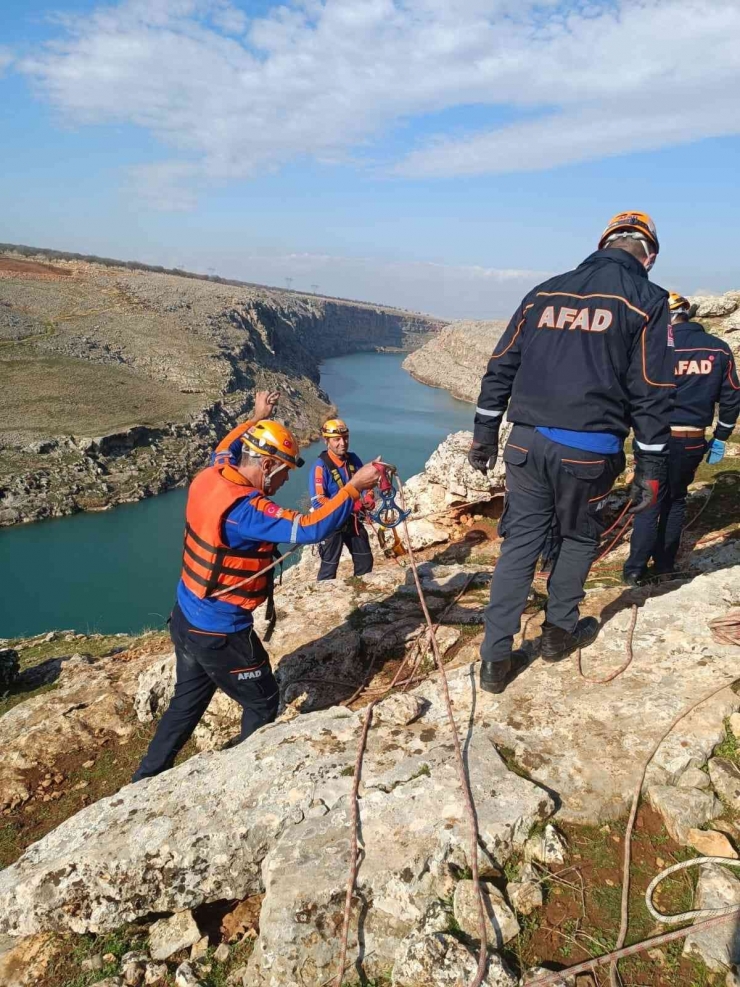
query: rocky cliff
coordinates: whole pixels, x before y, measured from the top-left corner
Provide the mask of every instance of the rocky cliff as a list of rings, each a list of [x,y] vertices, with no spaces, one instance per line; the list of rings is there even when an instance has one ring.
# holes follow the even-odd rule
[[[26,700],[0,718],[2,810],[11,833],[28,849],[0,874],[0,930],[25,939],[15,956],[36,952],[46,933],[82,934],[101,945],[96,966],[140,984],[160,960],[173,958],[179,984],[202,984],[214,961],[197,923],[240,906],[257,912],[230,983],[261,987],[324,985],[335,975],[348,863],[352,777],[367,697],[383,694],[404,655],[411,659],[412,680],[378,705],[373,716],[360,784],[361,860],[350,925],[351,974],[402,987],[461,987],[473,978],[476,927],[470,893],[466,824],[445,713],[410,570],[380,557],[375,572],[357,581],[343,563],[336,583],[313,583],[318,561],[309,549],[277,591],[278,625],[269,647],[281,689],[281,717],[235,749],[223,749],[237,730],[239,710],[218,692],[195,738],[200,752],[166,774],[130,787],[115,781],[116,765],[161,713],[172,690],[173,657],[144,642],[112,658],[73,657],[61,662],[57,689]],[[600,943],[612,941],[620,915],[603,905],[620,874],[618,867],[592,889],[601,854],[611,854],[645,757],[673,719],[712,688],[726,688],[680,723],[659,749],[648,774],[646,793],[654,814],[641,810],[638,849],[651,839],[634,880],[644,882],[673,854],[712,840],[732,855],[737,794],[737,747],[724,723],[740,706],[731,685],[737,674],[737,646],[713,636],[711,624],[740,600],[739,532],[703,548],[707,528],[734,509],[720,490],[716,517],[707,507],[684,547],[687,578],[640,591],[590,587],[583,610],[601,617],[602,633],[582,657],[553,665],[536,660],[542,597],[535,593],[522,622],[521,639],[531,664],[501,697],[479,693],[476,683],[482,612],[498,548],[494,521],[500,512],[501,474],[488,486],[464,461],[469,432],[450,437],[406,488],[414,511],[411,537],[420,541],[420,576],[449,675],[450,690],[477,811],[481,863],[489,918],[488,987],[514,987],[535,956],[574,962],[570,947],[546,946],[572,913]],[[718,969],[731,963],[732,924],[710,947],[693,937],[685,960],[672,953],[666,979],[640,979],[653,985],[701,983],[690,964],[696,954]],[[121,957],[104,953],[105,934],[134,922],[141,949]],[[49,832],[48,814],[77,797],[90,803]],[[573,884],[573,913],[565,909],[564,864],[582,880]],[[593,683],[620,667],[629,647],[635,656],[628,670],[606,686]],[[605,509],[612,520],[620,512],[626,493],[618,489]],[[565,842],[544,822],[553,817],[572,842]],[[724,875],[726,901],[740,886]],[[38,812],[36,843],[24,834]],[[700,488],[691,495],[691,511],[704,504]],[[538,922],[545,930],[533,946]]]
[[[445,389],[461,400],[475,402],[479,393],[480,381],[492,352],[507,324],[500,321],[458,321],[450,324],[405,359],[403,366],[414,377],[424,383]],[[696,319],[705,325],[707,330],[725,339],[736,355],[740,354],[740,291],[731,291],[721,296],[692,296],[690,300],[696,305]]]
[[[425,384],[446,389],[459,399],[474,403],[478,396],[481,378],[485,370],[492,351],[506,327],[506,323],[499,321],[459,321],[451,324],[405,359],[403,366],[414,377]]]
[[[331,404],[319,384],[319,364],[325,358],[361,350],[414,348],[442,325],[433,319],[383,307],[77,261],[30,259],[7,253],[0,255],[0,365],[4,381],[0,401],[0,525],[135,500],[185,482],[201,464],[216,440],[250,409],[255,388],[278,387],[282,393],[280,416],[305,439],[312,437]]]

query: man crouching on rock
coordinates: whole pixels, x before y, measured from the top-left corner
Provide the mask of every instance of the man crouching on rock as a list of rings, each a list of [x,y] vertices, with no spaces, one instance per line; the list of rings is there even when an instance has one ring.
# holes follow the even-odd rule
[[[176,656],[175,692],[133,780],[154,776],[172,767],[174,760],[193,732],[218,687],[243,707],[240,741],[276,718],[279,691],[265,650],[253,627],[253,611],[270,596],[272,573],[258,574],[272,565],[276,543],[316,544],[344,526],[362,492],[374,488],[379,475],[372,463],[361,468],[328,502],[308,515],[280,507],[268,498],[285,483],[289,471],[303,465],[296,439],[286,427],[269,419],[278,398],[278,393],[257,392],[253,417],[232,431],[218,446],[213,463],[194,478],[188,492],[182,571],[170,625]],[[232,465],[234,442],[242,445],[238,465]],[[257,577],[242,586],[243,580],[257,573]]]

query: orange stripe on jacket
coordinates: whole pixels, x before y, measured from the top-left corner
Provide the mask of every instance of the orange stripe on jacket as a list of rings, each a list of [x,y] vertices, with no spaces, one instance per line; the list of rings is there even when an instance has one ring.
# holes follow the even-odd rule
[[[249,420],[238,425],[227,434],[216,447],[215,451],[216,453],[228,451],[229,447],[235,440],[239,438],[251,427],[255,424],[255,420]]]

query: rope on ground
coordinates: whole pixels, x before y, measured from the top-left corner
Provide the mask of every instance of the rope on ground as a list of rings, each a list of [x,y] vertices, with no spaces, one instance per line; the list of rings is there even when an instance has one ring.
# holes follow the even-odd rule
[[[632,617],[630,626],[627,633],[626,646],[627,657],[623,664],[615,671],[609,675],[603,678],[597,678],[586,675],[583,670],[582,650],[579,648],[577,652],[577,665],[580,676],[589,683],[602,685],[610,682],[614,680],[624,672],[629,667],[632,662],[634,657],[633,648],[633,642],[638,614],[638,608],[637,604],[632,604]]]
[[[410,538],[406,521],[404,520],[404,529],[409,546],[409,558],[421,606],[430,631],[430,642],[440,680],[453,742],[461,789],[464,797],[470,840],[469,861],[474,889],[478,903],[480,945],[477,971],[469,987],[479,987],[484,978],[487,964],[487,936],[485,912],[479,877],[478,860],[478,831],[475,807],[466,772],[444,667],[437,643],[434,628],[424,596],[413,551],[410,546]],[[405,509],[402,486],[396,477],[402,509]]]
[[[347,957],[352,898],[359,868],[358,828],[359,816],[359,803],[358,796],[363,760],[374,708],[397,685],[413,651],[413,647],[407,653],[398,668],[390,685],[371,701],[366,710],[355,763],[351,804],[350,868],[346,888],[340,951],[339,968],[335,982],[336,987],[342,987],[347,963]],[[427,625],[427,633],[440,670],[444,677],[444,671],[436,644],[435,630],[439,625],[432,624],[418,577],[413,551],[409,547],[409,555],[420,601]],[[478,890],[482,931],[483,971],[485,971],[486,954],[485,918],[479,884],[475,884]],[[472,572],[456,596],[446,609],[442,616],[459,600],[477,574]],[[365,690],[369,680],[366,680],[349,701],[347,705]],[[477,827],[475,833],[476,855],[472,869],[477,876]],[[480,971],[481,963],[479,959],[480,978],[474,981],[470,987],[479,987],[483,975]],[[461,757],[455,726],[454,732],[458,753]],[[451,716],[450,700],[447,693],[448,712]],[[423,632],[417,638],[415,644],[424,636]],[[473,823],[475,818],[473,809]],[[370,667],[371,671],[375,662]]]
[[[645,941],[615,950],[601,956],[570,967],[561,971],[556,971],[524,982],[526,987],[564,987],[579,974],[592,972],[605,965],[681,939],[691,933],[702,933],[727,921],[735,915],[740,915],[740,907],[736,907],[733,911],[684,928],[659,935]]]
[[[678,863],[665,869],[653,879],[646,891],[645,896],[646,905],[652,917],[657,921],[663,924],[670,925],[679,924],[701,918],[738,912],[738,906],[734,905],[709,909],[697,909],[677,914],[664,914],[655,908],[653,901],[653,896],[658,886],[664,879],[673,874],[691,867],[709,864],[719,864],[731,867],[740,867],[740,860],[719,856],[703,856]]]

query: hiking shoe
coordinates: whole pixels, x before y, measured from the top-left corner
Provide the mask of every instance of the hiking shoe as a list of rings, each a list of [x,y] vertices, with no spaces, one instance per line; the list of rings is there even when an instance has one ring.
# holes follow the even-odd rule
[[[593,617],[586,617],[579,620],[575,630],[572,634],[555,625],[545,622],[542,626],[542,634],[540,654],[543,660],[550,662],[560,661],[578,649],[588,646],[597,637],[600,627],[599,621]]]
[[[506,687],[528,664],[528,656],[523,650],[512,651],[510,658],[499,661],[482,661],[480,672],[480,688],[484,691],[495,694],[503,693]]]
[[[622,575],[622,581],[628,586],[635,588],[642,585],[645,577],[645,571],[630,571],[624,568]]]

